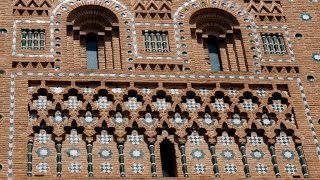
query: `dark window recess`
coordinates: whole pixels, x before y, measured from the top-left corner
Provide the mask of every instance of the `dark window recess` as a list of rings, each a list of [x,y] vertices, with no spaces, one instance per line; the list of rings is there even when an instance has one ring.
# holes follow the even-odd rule
[[[208,46],[209,58],[211,66],[211,70],[216,71],[220,71],[222,70],[220,61],[219,52],[219,47],[216,39],[212,38],[209,38],[208,41]]]
[[[98,41],[97,37],[93,36],[88,36],[86,40],[86,46],[87,64],[87,69],[97,69],[99,68],[98,63]]]
[[[167,139],[164,139],[160,144],[160,148],[162,167],[162,173],[163,177],[176,177],[177,175],[176,164],[176,160],[174,144],[172,143]]]

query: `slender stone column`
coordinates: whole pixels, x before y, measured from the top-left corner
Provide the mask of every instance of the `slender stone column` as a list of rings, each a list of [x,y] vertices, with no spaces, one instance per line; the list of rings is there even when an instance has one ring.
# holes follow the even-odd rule
[[[185,139],[180,139],[179,142],[180,140],[180,145],[179,149],[180,147],[181,156],[182,168],[184,176],[185,177],[189,177],[188,172],[186,161],[185,146]]]
[[[242,161],[244,165],[244,170],[246,177],[250,177],[251,176],[250,174],[250,170],[246,154],[246,147],[245,145],[246,139],[240,139],[240,149],[242,156]]]
[[[87,149],[87,153],[88,169],[88,173],[89,177],[93,177],[93,168],[92,155],[92,151],[93,147],[92,142],[93,139],[92,138],[90,139],[86,139],[88,140]]]
[[[154,144],[155,140],[154,138],[150,138],[148,139],[149,143],[149,147],[150,157],[151,167],[152,177],[157,177],[156,163],[155,154],[155,146]]]
[[[30,140],[28,142],[28,149],[27,160],[28,158],[27,166],[27,170],[28,170],[27,174],[30,178],[32,175],[32,159],[34,158],[32,158],[33,142],[34,141]]]
[[[211,144],[209,148],[210,150],[212,163],[213,165],[213,169],[215,176],[216,177],[220,177],[218,163],[216,154],[215,150],[216,151],[215,145],[213,144]]]
[[[125,177],[125,172],[124,157],[124,138],[119,138],[117,139],[118,143],[118,147],[119,157],[120,171],[120,175],[121,177]]]
[[[272,161],[274,168],[273,167],[276,176],[277,178],[281,177],[279,170],[279,169],[276,156],[275,151],[274,140],[270,140],[269,141],[270,144],[270,141],[272,141],[272,144],[269,145],[269,150],[271,154],[272,158]]]
[[[303,148],[300,144],[297,148],[298,153],[300,161],[301,166],[302,166],[303,175],[306,179],[307,178],[309,177],[309,173],[305,158],[303,150]]]
[[[57,163],[57,176],[60,177],[61,177],[62,173],[61,175],[62,168],[62,164],[61,162],[62,160],[61,153],[62,145],[61,141],[58,141],[56,144],[56,149],[57,153],[56,157]]]

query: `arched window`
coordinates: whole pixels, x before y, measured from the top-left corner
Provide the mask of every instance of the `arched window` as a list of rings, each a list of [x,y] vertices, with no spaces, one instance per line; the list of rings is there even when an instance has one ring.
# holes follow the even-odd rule
[[[67,17],[67,39],[65,40],[68,45],[67,55],[75,58],[74,61],[69,63],[70,68],[81,69],[116,69],[120,70],[122,68],[120,39],[119,22],[117,16],[110,9],[97,5],[83,5],[72,10]]]
[[[192,41],[192,47],[195,51],[191,51],[192,57],[196,58],[191,62],[195,62],[195,68],[199,70],[203,70],[205,69],[213,71],[248,71],[248,68],[246,56],[244,52],[244,47],[243,40],[241,35],[240,24],[234,15],[224,10],[215,8],[205,8],[197,11],[190,16],[189,23]]]
[[[94,34],[88,34],[86,40],[86,47],[87,65],[87,69],[99,69],[98,52],[98,40],[96,35]]]

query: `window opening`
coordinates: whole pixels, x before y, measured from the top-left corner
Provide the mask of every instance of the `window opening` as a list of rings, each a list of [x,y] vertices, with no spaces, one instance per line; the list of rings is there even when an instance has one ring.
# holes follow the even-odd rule
[[[98,40],[96,36],[94,35],[88,35],[86,41],[86,46],[87,64],[87,69],[98,69]]]
[[[174,144],[167,139],[164,139],[160,144],[160,150],[162,166],[162,171],[163,177],[177,177],[176,163],[176,159],[175,152]]]
[[[221,65],[219,54],[219,48],[216,38],[209,37],[208,40],[208,46],[209,58],[211,66],[211,70],[216,71],[220,71],[222,70]]]

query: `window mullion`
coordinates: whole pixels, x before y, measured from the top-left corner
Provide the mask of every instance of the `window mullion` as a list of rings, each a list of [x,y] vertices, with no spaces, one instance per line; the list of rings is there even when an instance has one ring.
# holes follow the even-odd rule
[[[45,33],[43,29],[41,32],[40,30],[40,49],[42,49],[43,51],[45,44]]]
[[[276,54],[280,54],[279,45],[279,43],[276,35],[273,35],[272,40],[273,38],[273,43],[275,51]]]
[[[26,49],[27,41],[27,32],[24,28],[22,31],[22,40],[21,45],[22,43],[22,49]]]

